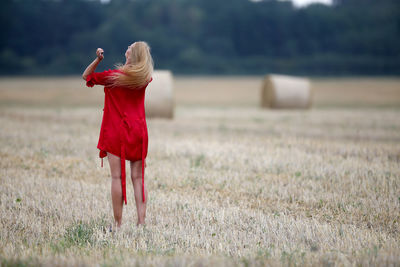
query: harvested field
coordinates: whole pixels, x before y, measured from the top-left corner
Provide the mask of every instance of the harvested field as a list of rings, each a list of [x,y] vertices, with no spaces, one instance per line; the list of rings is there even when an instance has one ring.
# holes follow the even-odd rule
[[[175,82],[175,120],[149,119],[149,152],[147,161],[146,180],[149,194],[145,227],[136,227],[136,213],[131,182],[127,188],[128,204],[124,209],[122,230],[113,235],[105,230],[112,221],[109,168],[107,163],[102,170],[96,149],[101,120],[103,91],[101,87],[85,88],[82,79],[66,78],[0,79],[0,165],[0,264],[51,265],[152,265],[156,266],[183,265],[259,266],[266,265],[400,265],[400,79],[323,79],[313,80],[315,91],[314,107],[310,110],[264,110],[257,108],[262,77],[219,78],[215,77],[178,77]]]

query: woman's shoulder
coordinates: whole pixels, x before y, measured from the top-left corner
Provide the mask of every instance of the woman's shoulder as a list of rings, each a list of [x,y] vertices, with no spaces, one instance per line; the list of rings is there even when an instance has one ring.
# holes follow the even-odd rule
[[[92,87],[97,84],[100,85],[105,85],[109,83],[112,76],[120,70],[117,69],[110,69],[100,72],[94,72],[88,75],[86,79],[87,83],[85,84],[89,87]]]

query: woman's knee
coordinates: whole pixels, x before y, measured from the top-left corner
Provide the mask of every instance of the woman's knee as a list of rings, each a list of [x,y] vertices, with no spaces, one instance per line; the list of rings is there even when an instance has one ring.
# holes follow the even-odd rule
[[[131,178],[132,180],[139,179],[141,180],[142,176],[142,166],[141,161],[133,161],[135,162],[131,162]]]
[[[111,176],[112,179],[115,180],[120,180],[121,178],[121,174],[119,173],[112,173]]]
[[[112,179],[121,179],[121,162],[119,157],[114,155],[110,153],[107,153],[109,163],[110,167],[111,175]]]
[[[141,180],[142,177],[141,170],[137,171],[132,171],[131,175],[131,179],[134,180]]]

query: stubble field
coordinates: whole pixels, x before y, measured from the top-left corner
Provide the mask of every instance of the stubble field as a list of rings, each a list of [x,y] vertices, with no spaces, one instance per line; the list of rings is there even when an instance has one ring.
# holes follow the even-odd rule
[[[310,110],[260,110],[258,106],[261,77],[178,77],[175,81],[175,120],[148,119],[149,147],[145,180],[149,193],[145,227],[136,227],[136,210],[131,182],[127,189],[128,205],[124,207],[123,226],[119,232],[112,234],[105,230],[112,221],[109,168],[107,162],[101,169],[96,146],[101,122],[103,92],[102,87],[86,88],[82,80],[76,77],[62,78],[0,78],[0,265],[17,264],[28,265],[94,265],[211,266],[316,265],[335,266],[365,265],[400,266],[400,79],[314,79],[314,107]]]

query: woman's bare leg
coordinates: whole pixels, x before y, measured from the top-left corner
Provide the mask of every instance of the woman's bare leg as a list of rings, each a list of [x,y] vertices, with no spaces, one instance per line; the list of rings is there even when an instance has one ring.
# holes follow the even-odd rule
[[[109,165],[110,165],[111,175],[111,191],[112,203],[114,215],[115,223],[117,227],[120,227],[122,222],[123,202],[122,192],[121,179],[121,162],[119,157],[114,155],[110,153],[107,153]]]
[[[134,189],[135,200],[136,204],[138,218],[137,225],[146,223],[145,222],[146,210],[146,205],[148,197],[147,192],[146,185],[144,189],[146,200],[144,203],[142,200],[142,164],[141,160],[138,161],[130,162],[131,172],[131,177]],[[146,163],[145,166],[146,168]]]

